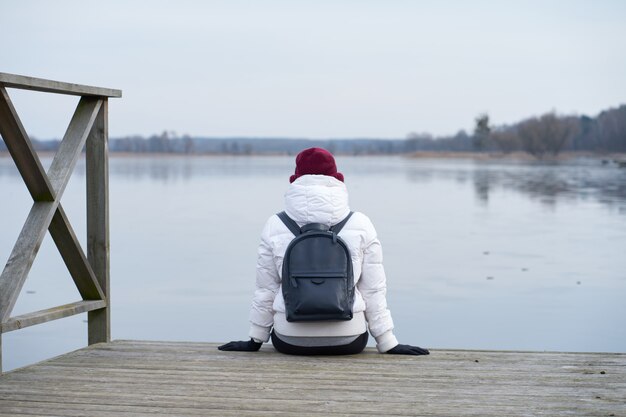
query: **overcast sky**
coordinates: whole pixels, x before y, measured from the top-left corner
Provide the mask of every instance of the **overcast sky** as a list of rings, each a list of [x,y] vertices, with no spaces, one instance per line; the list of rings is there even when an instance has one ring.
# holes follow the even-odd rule
[[[452,134],[461,129],[471,130],[476,115],[487,111],[495,124],[510,123],[548,111],[594,115],[604,109],[626,103],[626,1],[545,1],[322,1],[61,1],[0,0],[0,71],[124,90],[122,99],[110,99],[110,136],[154,134],[166,130],[197,136],[362,137],[403,138],[410,132],[429,132],[436,135]],[[76,99],[10,90],[28,132],[39,138],[62,137]]]

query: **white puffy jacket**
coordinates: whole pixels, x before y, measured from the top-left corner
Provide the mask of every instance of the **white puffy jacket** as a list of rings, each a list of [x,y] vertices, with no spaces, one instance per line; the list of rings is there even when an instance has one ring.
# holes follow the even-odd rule
[[[373,225],[367,216],[356,211],[340,232],[341,238],[347,243],[352,257],[354,277],[356,287],[353,311],[356,319],[364,314],[370,333],[375,337],[378,351],[384,352],[396,346],[398,342],[393,333],[393,322],[386,301],[386,278],[382,262],[382,249]],[[272,326],[279,322],[284,323],[285,306],[281,286],[282,264],[286,249],[294,236],[277,216],[273,215],[267,221],[263,230],[259,247],[256,274],[256,287],[250,313],[250,337],[264,342],[268,341]],[[289,187],[285,195],[285,212],[301,226],[313,222],[325,224],[329,226],[336,224],[349,214],[348,194],[345,184],[333,177],[320,175],[304,175],[295,180]],[[338,336],[337,332],[332,330],[334,322],[318,323],[315,334],[309,336]],[[343,336],[356,334],[349,332]],[[329,332],[324,335],[324,328]],[[338,324],[340,330],[342,325]]]

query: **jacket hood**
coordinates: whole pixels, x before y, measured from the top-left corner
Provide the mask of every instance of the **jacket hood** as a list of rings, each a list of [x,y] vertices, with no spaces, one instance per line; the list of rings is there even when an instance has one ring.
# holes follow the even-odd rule
[[[308,223],[321,223],[330,226],[338,223],[346,217],[350,211],[348,203],[348,193],[345,184],[334,177],[322,175],[303,175],[295,180],[289,187],[285,194],[285,210],[288,216],[294,220],[301,226]]]

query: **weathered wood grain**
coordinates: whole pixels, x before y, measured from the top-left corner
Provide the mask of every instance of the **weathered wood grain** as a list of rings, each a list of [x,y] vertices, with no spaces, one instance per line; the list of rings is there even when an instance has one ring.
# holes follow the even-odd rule
[[[86,146],[86,184],[87,206],[87,256],[92,269],[107,302],[106,308],[88,313],[88,344],[100,343],[110,341],[110,274],[109,209],[108,170],[108,102],[105,98],[102,103],[94,125],[89,134]]]
[[[0,86],[45,92],[83,96],[118,97],[122,97],[122,91],[114,89],[89,86],[45,79],[0,72]]]
[[[12,317],[8,320],[0,325],[0,333],[4,333],[23,328],[70,316],[103,308],[106,306],[106,302],[102,300],[94,300],[90,301],[80,301],[60,306]]]
[[[137,341],[116,341],[97,345],[0,376],[0,415],[55,415],[62,416],[95,415],[110,416],[115,415],[144,416],[157,414],[182,416],[281,415],[308,416],[362,415],[381,416],[527,416],[546,415],[623,416],[626,387],[626,354],[456,351],[434,351],[427,357],[382,355],[369,348],[362,354],[343,357],[300,357],[278,354],[269,346],[264,346],[260,352],[218,352],[216,344]]]

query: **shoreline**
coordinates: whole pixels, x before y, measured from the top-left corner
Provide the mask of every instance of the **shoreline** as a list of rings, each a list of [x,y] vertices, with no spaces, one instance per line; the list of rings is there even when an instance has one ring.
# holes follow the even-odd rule
[[[626,161],[626,153],[614,152],[616,153],[580,151],[568,151],[560,153],[555,156],[547,156],[543,158],[537,158],[530,154],[521,151],[508,153],[507,154],[495,152],[442,152],[425,151],[421,152],[417,152],[407,155],[408,158],[422,159],[463,159],[486,160],[505,160],[528,161],[560,161],[584,158],[606,160],[615,160]]]
[[[524,152],[512,152],[507,154],[494,152],[440,151],[420,151],[412,153],[396,154],[351,154],[335,153],[335,157],[352,157],[356,158],[365,157],[397,157],[411,159],[468,159],[480,161],[499,160],[530,161],[562,161],[585,158],[603,160],[610,162],[626,162],[626,153],[616,152],[600,152],[578,151],[563,152],[555,156],[548,156],[540,159]],[[120,152],[109,152],[109,158],[131,158],[135,157],[166,158],[212,158],[235,157],[239,158],[252,157],[295,157],[295,154],[289,154],[284,152],[251,154],[205,153],[194,153],[190,154],[174,153]],[[56,152],[52,151],[41,151],[36,154],[42,158],[53,158]],[[10,158],[11,154],[7,151],[0,151],[0,158]]]

